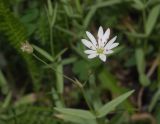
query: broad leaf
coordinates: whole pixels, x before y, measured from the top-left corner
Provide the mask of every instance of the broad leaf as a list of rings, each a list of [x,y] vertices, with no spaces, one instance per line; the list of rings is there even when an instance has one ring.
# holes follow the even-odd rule
[[[145,57],[144,53],[142,49],[138,48],[137,50],[136,48],[135,54],[136,60],[137,68],[139,75],[139,79],[140,83],[144,86],[148,86],[150,84],[150,80],[149,79],[145,74],[145,68],[146,64],[145,61]]]

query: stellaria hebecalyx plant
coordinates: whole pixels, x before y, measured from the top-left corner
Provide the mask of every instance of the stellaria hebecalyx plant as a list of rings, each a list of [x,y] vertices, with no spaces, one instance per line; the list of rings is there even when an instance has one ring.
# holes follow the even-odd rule
[[[97,36],[97,41],[96,39],[90,32],[86,31],[87,37],[88,35],[89,40],[85,39],[82,39],[82,43],[87,47],[90,49],[84,51],[88,56],[89,59],[95,58],[95,57],[99,56],[100,59],[104,62],[105,62],[107,57],[105,57],[109,54],[113,53],[113,50],[111,50],[119,45],[119,43],[114,43],[115,39],[116,41],[117,36],[113,37],[110,41],[109,38],[110,34],[110,30],[109,28],[104,32],[102,27],[100,25]]]

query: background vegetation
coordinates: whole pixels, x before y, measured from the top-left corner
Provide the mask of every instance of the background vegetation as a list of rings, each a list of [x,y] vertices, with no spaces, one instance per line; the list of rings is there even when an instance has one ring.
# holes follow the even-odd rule
[[[0,0],[0,124],[47,124],[76,123],[74,116],[68,117],[58,114],[53,107],[59,107],[64,106],[68,108],[72,108],[89,109],[79,88],[69,80],[63,77],[62,73],[73,79],[78,79],[81,83],[85,84],[84,89],[85,96],[94,108],[98,108],[110,100],[131,89],[135,89],[134,94],[130,97],[128,101],[123,102],[116,110],[110,113],[103,119],[98,120],[100,124],[106,123],[111,124],[160,124],[160,40],[160,0],[54,0],[50,1],[44,0]],[[85,34],[86,29],[96,35],[98,29],[101,24],[105,30],[109,27],[112,31],[112,36],[117,35],[120,46],[116,48],[114,54],[108,57],[107,62],[103,63],[98,59],[88,60],[84,52],[85,47],[81,44],[81,39],[87,36]],[[21,52],[20,47],[26,40],[33,44],[35,50],[33,55]],[[39,56],[41,59],[49,64],[49,66],[37,60]],[[90,121],[84,121],[81,123],[93,123]],[[50,67],[55,70],[50,70]]]

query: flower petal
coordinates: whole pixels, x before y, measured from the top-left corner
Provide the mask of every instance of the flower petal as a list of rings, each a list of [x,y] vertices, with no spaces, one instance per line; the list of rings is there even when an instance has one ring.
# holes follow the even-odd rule
[[[91,54],[87,57],[90,59],[97,57],[99,55],[96,53],[92,53],[94,54]]]
[[[113,43],[110,47],[109,49],[112,49],[118,46],[120,44],[118,43]]]
[[[102,38],[103,36],[103,29],[101,25],[98,30],[98,38]]]
[[[100,38],[99,37],[98,42],[99,47],[104,47],[104,43],[102,42],[102,38]]]
[[[89,41],[85,39],[83,39],[81,40],[84,45],[89,48],[93,50],[96,50],[95,46]]]
[[[102,41],[106,43],[109,38],[110,33],[110,29],[108,28],[105,32],[103,36]]]
[[[97,43],[96,39],[95,38],[90,32],[86,31],[86,33],[88,37],[91,41],[94,46],[96,47]]]
[[[109,54],[113,53],[113,50],[107,50],[103,53],[105,54]]]
[[[110,49],[110,47],[114,42],[116,40],[117,36],[116,36],[113,38],[106,44],[105,49]]]
[[[106,55],[102,54],[100,54],[99,57],[104,63],[106,60]]]
[[[85,50],[84,52],[87,54],[93,54],[97,52],[93,50],[92,50]]]

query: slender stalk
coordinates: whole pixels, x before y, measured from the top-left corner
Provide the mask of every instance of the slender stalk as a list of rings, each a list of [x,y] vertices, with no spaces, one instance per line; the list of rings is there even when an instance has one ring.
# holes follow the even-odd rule
[[[85,92],[82,86],[81,91],[86,102],[88,107],[89,107],[90,111],[94,113],[95,113],[94,109],[93,109],[88,100],[85,94]]]
[[[53,29],[50,23],[50,44],[52,57],[54,55],[54,51],[53,38]]]
[[[57,73],[61,74],[62,76],[63,74],[63,77],[69,80],[75,84],[77,85],[77,84],[74,80],[60,72],[55,69],[50,65],[43,60],[35,54],[33,53],[32,55],[38,60],[46,65],[50,68]],[[85,94],[85,92],[83,88],[84,87],[78,87],[80,88],[84,98],[90,110],[90,111],[94,113],[95,112],[91,105],[90,105],[88,100]]]
[[[85,94],[85,92],[83,88],[82,86],[81,91],[85,100],[87,104],[87,105],[92,113],[96,115],[97,114],[93,107],[91,106]],[[97,117],[96,119],[96,123],[100,124],[98,123],[100,123]]]
[[[75,84],[77,83],[72,79],[60,72],[55,69],[50,65],[40,58],[35,54],[33,52],[33,55],[36,59],[40,61],[46,65],[54,71],[62,75],[63,75],[63,77],[69,80]]]
[[[145,7],[142,12],[143,22],[144,31],[147,31],[146,30],[146,14]],[[146,33],[147,32],[145,32],[145,33]]]

